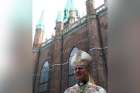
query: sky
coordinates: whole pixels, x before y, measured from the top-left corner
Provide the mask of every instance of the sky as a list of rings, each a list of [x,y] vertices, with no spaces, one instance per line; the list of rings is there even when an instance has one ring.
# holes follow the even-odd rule
[[[35,27],[37,23],[38,22],[42,11],[45,10],[44,15],[44,23],[45,27],[44,29],[45,33],[44,38],[44,42],[47,39],[51,38],[52,34],[54,34],[55,30],[54,31],[55,25],[55,24],[57,16],[58,11],[63,11],[64,7],[65,7],[66,3],[67,0],[33,0],[33,5],[32,10],[33,8],[32,15],[33,20],[32,18],[33,35],[32,33],[33,37],[34,37],[35,31]],[[86,0],[76,0],[74,1],[76,6],[76,7],[78,10],[78,12],[80,16],[81,17],[85,15],[86,15]],[[95,0],[95,8],[101,5],[102,3],[103,5],[104,0]]]

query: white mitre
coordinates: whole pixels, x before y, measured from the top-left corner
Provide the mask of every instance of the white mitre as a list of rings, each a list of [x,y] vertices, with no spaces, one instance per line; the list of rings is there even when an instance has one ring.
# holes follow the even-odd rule
[[[74,66],[82,60],[84,60],[91,61],[92,59],[92,58],[87,52],[80,50],[76,53],[75,53],[71,60],[71,65]]]

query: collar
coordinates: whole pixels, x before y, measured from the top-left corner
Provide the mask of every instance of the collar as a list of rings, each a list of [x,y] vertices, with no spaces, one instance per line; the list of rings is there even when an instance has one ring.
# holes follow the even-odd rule
[[[89,82],[87,81],[81,81],[83,82],[79,81],[78,80],[78,85],[81,86],[85,85]]]

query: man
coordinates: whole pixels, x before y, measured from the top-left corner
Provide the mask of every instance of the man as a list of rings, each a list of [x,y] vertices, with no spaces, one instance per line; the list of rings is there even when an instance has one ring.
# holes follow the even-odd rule
[[[101,87],[95,84],[93,79],[92,78],[92,63],[91,65],[92,60],[91,56],[87,53],[83,51],[79,50],[78,53],[75,54],[72,58],[71,62],[73,67],[74,67],[75,73],[75,77],[78,81],[78,83],[71,87],[67,89],[66,89],[64,93],[106,93],[106,91]]]

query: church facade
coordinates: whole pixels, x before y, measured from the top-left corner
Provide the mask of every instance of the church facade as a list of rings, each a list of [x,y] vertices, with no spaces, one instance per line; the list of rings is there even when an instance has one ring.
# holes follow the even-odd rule
[[[58,20],[56,21],[55,34],[51,39],[45,41],[45,43],[42,43],[43,37],[43,28],[40,26],[37,27],[34,39],[32,52],[33,54],[33,63],[34,67],[33,74],[33,93],[63,93],[65,89],[72,85],[76,82],[74,78],[73,68],[71,66],[70,60],[74,53],[79,49],[88,52],[93,58],[93,70],[93,77],[95,81],[98,85],[100,85],[105,88],[107,88],[107,45],[107,9],[105,5],[104,4],[99,7],[95,9],[94,6],[94,0],[86,0],[86,10],[87,14],[84,17],[80,18],[77,15],[77,10],[76,10],[72,7],[64,11],[64,15],[67,20],[66,21]]]

